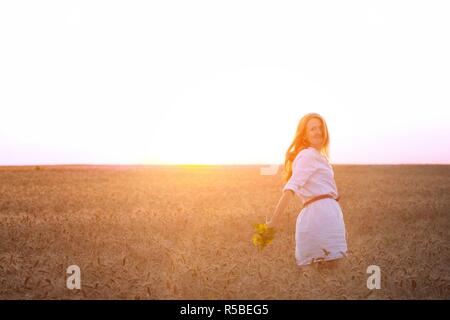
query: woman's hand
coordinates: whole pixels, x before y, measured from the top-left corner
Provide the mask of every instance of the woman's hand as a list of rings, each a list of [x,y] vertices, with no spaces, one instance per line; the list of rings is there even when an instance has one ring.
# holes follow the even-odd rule
[[[271,220],[271,222],[270,220],[267,224],[267,227],[272,228],[279,229],[280,226],[279,223],[275,222]]]
[[[284,212],[290,201],[293,198],[294,194],[292,190],[287,190],[283,192],[283,193],[271,218],[271,220],[267,222],[267,226],[273,228],[279,229],[280,227],[281,221],[281,216]]]

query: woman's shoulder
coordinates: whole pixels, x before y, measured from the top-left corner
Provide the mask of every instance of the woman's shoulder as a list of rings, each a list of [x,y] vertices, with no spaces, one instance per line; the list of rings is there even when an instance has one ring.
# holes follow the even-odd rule
[[[317,152],[314,148],[310,147],[302,149],[299,153],[298,156],[309,157],[313,157],[317,156]]]
[[[302,159],[312,159],[316,157],[317,153],[311,148],[304,148],[298,153],[294,161],[295,161],[301,158]]]

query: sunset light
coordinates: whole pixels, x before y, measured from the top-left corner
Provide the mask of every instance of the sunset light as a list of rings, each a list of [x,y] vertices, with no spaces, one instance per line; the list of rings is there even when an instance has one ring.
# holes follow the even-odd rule
[[[446,148],[450,134],[450,98],[448,91],[450,84],[450,43],[445,40],[450,24],[446,11],[411,1],[347,2],[293,2],[290,10],[259,1],[238,2],[240,9],[206,1],[194,2],[160,3],[136,2],[134,6],[112,1],[46,2],[29,1],[25,10],[16,2],[1,3],[0,8],[0,37],[3,48],[0,53],[2,125],[0,129],[0,164],[207,164],[281,163],[299,120],[307,112],[318,112],[329,123],[331,156],[333,163],[450,163],[450,148]]]

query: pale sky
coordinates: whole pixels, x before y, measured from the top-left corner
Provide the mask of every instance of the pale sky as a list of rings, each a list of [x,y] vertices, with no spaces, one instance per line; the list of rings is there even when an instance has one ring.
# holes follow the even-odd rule
[[[337,164],[450,163],[450,2],[446,1],[209,1],[58,1],[0,1],[0,165],[47,164],[260,164],[281,163],[301,117],[308,112],[319,112],[326,120],[330,131],[331,162]]]

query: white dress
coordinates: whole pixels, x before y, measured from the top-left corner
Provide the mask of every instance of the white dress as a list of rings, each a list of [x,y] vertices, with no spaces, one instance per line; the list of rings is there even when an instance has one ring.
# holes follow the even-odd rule
[[[333,260],[345,257],[347,250],[347,246],[345,226],[342,211],[338,202],[333,199],[326,198],[313,202],[301,210],[297,218],[295,239],[296,241],[295,256],[298,266],[308,265],[316,260]],[[293,168],[291,177],[282,190],[292,189],[296,195],[304,202],[314,196],[321,194],[331,194],[336,198],[338,194],[333,169],[327,158],[314,148],[310,147],[300,151],[293,163]]]

